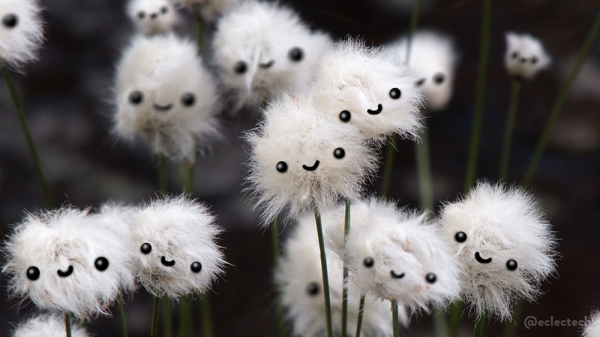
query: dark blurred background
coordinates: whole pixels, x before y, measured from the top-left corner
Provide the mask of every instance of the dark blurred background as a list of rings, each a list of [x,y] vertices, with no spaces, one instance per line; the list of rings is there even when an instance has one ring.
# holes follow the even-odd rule
[[[125,2],[110,0],[43,0],[48,31],[39,62],[27,65],[25,75],[13,74],[56,201],[81,206],[96,206],[110,199],[136,203],[153,197],[158,184],[156,160],[146,148],[117,142],[109,136],[111,108],[111,86],[115,64],[134,30],[124,13]],[[532,188],[554,226],[560,240],[558,268],[559,276],[544,283],[544,294],[536,304],[527,304],[518,323],[519,336],[580,336],[580,327],[540,327],[525,329],[521,319],[532,315],[540,319],[583,319],[593,308],[600,309],[600,262],[600,42],[596,41],[567,102],[541,163]],[[551,68],[523,88],[515,135],[509,182],[520,181],[551,107],[600,6],[596,0],[505,0],[493,2],[493,33],[478,178],[496,179],[510,86],[510,80],[503,66],[506,31],[528,32],[541,39],[554,59]],[[245,110],[239,117],[226,118],[226,141],[220,145],[212,156],[198,161],[196,167],[195,195],[210,205],[226,231],[221,241],[231,266],[211,296],[215,336],[275,336],[275,291],[272,285],[272,258],[269,234],[257,227],[258,217],[241,191],[247,156],[240,138],[243,131],[253,127],[257,115]],[[431,152],[436,201],[453,200],[462,191],[474,101],[480,29],[481,2],[474,0],[451,1],[423,0],[419,27],[439,30],[454,37],[461,57],[457,73],[454,96],[447,110],[437,113],[429,119]],[[327,31],[336,39],[349,35],[361,37],[373,44],[385,43],[407,31],[413,2],[400,0],[349,1],[345,0],[288,1],[312,27]],[[28,211],[44,208],[44,201],[28,150],[3,78],[0,82],[0,218],[2,235]],[[391,196],[401,205],[418,206],[417,186],[413,143],[403,142],[398,146]],[[131,337],[148,335],[152,307],[150,296],[141,288],[125,305]],[[6,336],[14,324],[32,313],[33,305],[29,304],[17,311],[18,301],[6,301],[6,278],[2,276],[0,334]],[[88,327],[97,336],[120,335],[118,318],[94,320]],[[405,336],[429,336],[433,334],[431,317],[422,316],[414,319]],[[174,192],[181,191],[180,166],[169,163],[169,189]],[[179,32],[194,38],[196,22],[187,14]],[[502,325],[491,322],[488,336],[500,336]],[[465,314],[463,333],[470,336],[472,319]],[[370,191],[380,191],[378,180]]]

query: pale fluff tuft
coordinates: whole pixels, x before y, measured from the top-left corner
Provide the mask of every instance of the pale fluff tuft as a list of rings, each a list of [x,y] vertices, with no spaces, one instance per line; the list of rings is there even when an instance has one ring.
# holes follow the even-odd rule
[[[371,178],[376,168],[377,160],[371,148],[365,144],[357,130],[347,126],[329,122],[314,110],[313,106],[306,99],[293,98],[285,94],[270,102],[264,113],[264,119],[259,127],[246,135],[246,140],[251,146],[249,174],[246,178],[247,188],[257,200],[256,206],[263,209],[262,218],[265,225],[288,205],[290,209],[290,216],[295,216],[305,209],[316,206],[322,210],[335,203],[339,198],[352,199],[358,198],[363,188],[362,184]],[[335,153],[344,155],[336,158]],[[278,169],[286,168],[282,173]]]
[[[460,270],[457,262],[452,255],[450,246],[445,242],[440,226],[428,223],[426,214],[413,213],[397,209],[394,204],[374,199],[353,203],[351,215],[351,229],[346,241],[344,253],[351,271],[351,278],[363,292],[367,292],[384,299],[396,300],[414,311],[421,309],[428,310],[430,305],[443,307],[458,297],[460,288],[459,279]],[[339,231],[329,233],[327,237],[339,237],[343,228],[343,211],[339,209],[325,216],[324,220],[332,223],[327,229]]]
[[[13,333],[13,337],[65,337],[65,325],[63,316],[53,315],[42,315],[40,316],[36,316],[21,324],[17,327]],[[84,329],[74,322],[72,322],[71,329],[72,337],[88,337],[90,336]]]
[[[215,115],[219,110],[216,85],[213,77],[204,67],[201,60],[197,55],[197,46],[192,42],[178,37],[172,34],[148,37],[136,36],[124,53],[118,65],[115,89],[117,110],[114,116],[114,133],[127,140],[144,139],[155,152],[177,160],[185,159],[191,162],[195,161],[197,151],[206,150],[214,140],[220,138],[217,121]]]
[[[326,329],[325,311],[319,248],[314,216],[311,212],[300,217],[297,224],[291,228],[292,232],[283,247],[283,254],[278,263],[278,267],[275,274],[275,279],[282,295],[282,303],[285,307],[288,319],[293,323],[294,335],[308,337],[325,336]],[[362,332],[366,336],[392,336],[390,302],[377,299],[371,295],[367,295],[365,303]],[[343,275],[343,262],[330,249],[326,250],[332,312],[332,319],[334,335],[341,335],[341,314]],[[353,283],[349,283],[347,331],[355,331],[360,299],[360,292]],[[406,314],[402,311],[402,321],[407,322]]]
[[[294,11],[275,3],[259,2],[247,2],[221,19],[218,24],[213,43],[214,59],[219,69],[223,83],[238,96],[238,105],[260,105],[262,100],[271,98],[285,91],[293,93],[303,90],[308,87],[313,77],[316,65],[321,56],[331,45],[330,39],[323,33],[311,32]]]
[[[384,140],[389,135],[395,133],[403,137],[415,139],[421,126],[419,109],[422,105],[422,97],[414,87],[415,78],[408,68],[386,56],[382,49],[366,47],[362,41],[349,39],[336,44],[335,50],[325,54],[320,61],[314,85],[311,90],[314,107],[333,123],[355,125],[365,137],[377,140]]]
[[[131,259],[128,237],[118,235],[111,222],[98,216],[90,215],[88,211],[65,207],[58,210],[27,215],[21,223],[15,226],[4,248],[7,259],[2,271],[9,275],[9,292],[12,297],[27,297],[40,309],[70,313],[79,319],[87,319],[100,315],[110,315],[109,307],[120,292],[134,289],[134,279],[130,267]]]
[[[236,8],[246,0],[170,0],[174,3],[179,6],[186,8],[198,16],[209,22],[214,22],[220,17],[228,13]]]
[[[539,294],[541,282],[555,271],[555,251],[556,241],[548,223],[538,209],[532,196],[519,188],[480,182],[462,199],[445,205],[441,213],[441,219],[447,239],[451,241],[457,257],[465,272],[461,281],[463,299],[472,304],[472,309],[480,316],[485,311],[491,316],[503,320],[511,319],[511,307],[520,297],[532,302]],[[517,269],[511,271],[508,267],[510,259],[517,261]],[[466,239],[463,243],[456,239],[459,232],[466,233]]]
[[[596,311],[593,311],[591,315],[591,321],[587,327],[585,329],[583,333],[583,337],[600,337],[600,312]]]
[[[148,292],[157,297],[167,295],[170,299],[175,300],[182,296],[192,294],[203,294],[210,290],[212,284],[224,273],[223,269],[226,263],[222,252],[216,241],[221,231],[220,227],[215,223],[215,218],[204,205],[181,196],[155,200],[143,206],[135,212],[131,223],[132,241],[132,249],[134,256],[134,261],[138,279]],[[145,253],[142,248],[145,243],[150,244],[151,250]],[[197,273],[192,267],[195,262],[199,262],[201,267]]]
[[[43,22],[40,14],[41,10],[38,0],[0,0],[0,60],[6,63],[13,68],[18,69],[26,63],[37,59],[38,50],[43,40]]]
[[[506,39],[507,47],[505,55],[505,65],[510,75],[522,79],[531,80],[541,71],[547,68],[551,63],[551,58],[545,50],[541,41],[528,34],[506,33]]]
[[[149,35],[166,33],[172,30],[177,23],[179,19],[177,12],[172,3],[167,0],[130,0],[127,5],[126,12],[130,19],[134,24],[139,32],[145,35]]]

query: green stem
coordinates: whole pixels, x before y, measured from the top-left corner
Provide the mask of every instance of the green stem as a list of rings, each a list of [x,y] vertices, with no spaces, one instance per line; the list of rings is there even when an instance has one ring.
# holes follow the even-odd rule
[[[156,337],[157,335],[159,317],[158,319],[159,312],[159,308],[160,298],[158,297],[154,297],[153,304],[152,324],[151,327],[151,337]]]
[[[418,22],[420,11],[420,0],[415,0],[411,17],[410,27],[409,28],[409,32],[407,36],[407,41],[406,52],[405,65],[408,65],[409,61],[412,42],[412,38],[416,29]]]
[[[125,313],[122,295],[119,293],[117,298],[118,308],[121,324],[122,331],[122,335],[123,337],[127,337],[128,335],[127,322],[126,323]]]
[[[330,292],[328,276],[327,260],[326,255],[324,241],[323,229],[321,219],[321,215],[316,205],[314,211],[317,230],[320,251],[320,255],[322,272],[325,306],[326,312],[327,334],[328,337],[333,337],[332,323],[332,319],[330,301]]]
[[[390,141],[386,148],[386,151],[384,167],[384,174],[382,184],[382,196],[386,198],[389,194],[389,190],[391,186],[391,179],[393,168],[394,160],[396,152],[395,144],[397,139],[397,135],[395,134],[390,137]]]
[[[433,187],[429,148],[429,140],[428,131],[425,124],[425,128],[420,133],[420,142],[415,143],[416,159],[420,201],[421,205],[424,210],[434,210],[434,206]]]
[[[65,325],[66,337],[72,337],[71,325],[71,321],[70,316],[68,313],[64,313],[64,319]]]
[[[484,331],[487,321],[487,314],[484,312],[481,317],[478,318],[475,324],[473,337],[481,337],[484,335]]]
[[[203,332],[203,337],[213,337],[213,330],[211,312],[210,295],[207,293],[201,300],[201,317]]]
[[[347,322],[348,300],[348,294],[347,281],[349,274],[349,270],[344,259],[343,266],[343,281],[342,314],[342,325],[341,329],[342,333],[341,336],[347,336]],[[345,203],[345,210],[344,233],[344,243],[350,231],[351,211],[351,205],[350,200],[347,199]]]
[[[446,314],[441,310],[437,308],[433,308],[433,316],[436,335],[438,337],[449,337],[449,329],[448,322],[446,316]]]
[[[399,337],[399,322],[398,305],[397,300],[393,300],[391,304],[393,317],[393,323],[392,321],[393,327],[393,337]]]
[[[162,299],[163,322],[162,327],[163,325],[163,336],[166,337],[172,337],[173,333],[172,316],[172,310],[171,301],[168,296],[165,295]]]
[[[179,337],[187,337],[193,335],[192,313],[191,311],[192,303],[191,299],[186,296],[185,295],[182,299],[180,306],[179,332]]]
[[[502,150],[500,163],[499,176],[499,180],[506,180],[510,159],[510,155],[517,110],[522,86],[522,81],[518,79],[514,79],[512,82],[511,91],[509,101],[508,115],[505,130]]]
[[[518,324],[515,322],[519,322],[521,313],[522,313],[524,301],[522,300],[518,300],[513,310],[513,321],[508,323],[505,327],[503,331],[502,337],[513,337],[516,335]]]
[[[163,154],[159,154],[158,157],[158,182],[159,184],[158,188],[160,192],[165,193],[167,189],[167,175],[166,164],[166,160]]]
[[[26,139],[34,165],[36,173],[40,182],[46,205],[50,209],[54,209],[54,201],[44,174],[40,159],[38,154],[37,149],[29,128],[28,123],[26,118],[13,81],[8,69],[0,59],[0,66],[4,75],[21,125],[23,131],[25,135]]]
[[[194,186],[194,163],[185,163],[183,164],[184,168],[184,185],[183,192],[187,198],[193,198]]]
[[[277,268],[279,261],[280,254],[279,239],[279,235],[277,227],[277,218],[274,218],[271,222],[269,227],[271,228],[271,239],[275,270]],[[279,288],[277,288],[277,314],[278,332],[280,337],[285,337],[285,326],[284,319],[282,302],[281,297],[281,293]]]
[[[483,119],[483,114],[488,64],[491,29],[492,0],[483,0],[482,24],[481,33],[481,40],[479,54],[478,74],[476,91],[475,108],[471,133],[471,138],[469,146],[469,150],[464,192],[467,193],[475,183],[482,125]]]
[[[557,121],[566,101],[569,92],[582,67],[583,63],[595,41],[600,30],[600,12],[598,12],[596,19],[579,53],[575,63],[570,72],[567,80],[563,85],[554,103],[548,120],[545,125],[541,136],[537,144],[532,157],[527,168],[522,184],[526,188],[530,186],[534,175],[540,160]]]
[[[365,303],[365,296],[367,296],[363,293],[361,296],[359,306],[359,311],[358,315],[356,332],[355,336],[358,337],[360,337],[361,333],[362,324],[363,318],[363,314]]]
[[[199,19],[198,18],[197,25],[197,33],[198,55],[201,55],[202,53],[202,49],[203,31],[203,24],[201,20]]]
[[[452,303],[450,310],[450,318],[449,316],[450,323],[450,328],[449,332],[450,337],[458,337],[460,330],[462,313],[464,309],[464,304],[461,300],[457,300]]]

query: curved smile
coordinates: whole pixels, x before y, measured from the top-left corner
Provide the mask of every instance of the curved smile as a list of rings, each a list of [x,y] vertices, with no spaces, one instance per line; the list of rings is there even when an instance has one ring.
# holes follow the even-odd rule
[[[153,107],[158,110],[161,111],[166,111],[170,110],[173,106],[172,104],[167,104],[169,105],[162,106],[158,104],[153,104]]]
[[[275,60],[271,60],[268,62],[263,64],[259,64],[259,67],[263,69],[267,69],[273,66],[275,62]]]
[[[175,261],[174,260],[168,261],[166,260],[165,256],[162,256],[161,258],[161,262],[164,266],[171,267],[175,265]]]
[[[402,279],[405,275],[405,273],[397,274],[393,271],[395,270],[390,270],[390,274],[392,278],[397,279]]]
[[[58,270],[57,273],[60,277],[67,277],[73,273],[73,267],[71,266],[69,266],[66,272],[62,271],[63,270]]]
[[[378,106],[377,110],[374,110],[368,109],[367,112],[372,115],[376,115],[382,112],[383,106],[382,108],[382,104],[378,104]]]
[[[475,258],[477,261],[478,262],[483,264],[487,264],[492,262],[492,258],[484,259],[481,257],[479,252],[476,252],[475,254]]]
[[[314,165],[310,167],[305,165],[302,165],[302,167],[304,170],[311,171],[315,171],[318,167],[320,163],[318,159],[314,164]]]

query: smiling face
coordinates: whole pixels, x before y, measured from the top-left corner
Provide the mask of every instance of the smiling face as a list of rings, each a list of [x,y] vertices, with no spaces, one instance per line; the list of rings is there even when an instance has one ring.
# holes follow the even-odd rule
[[[0,59],[11,66],[17,68],[26,62],[36,59],[37,51],[41,44],[43,37],[42,21],[39,13],[41,10],[37,1],[31,0],[2,0],[0,3]]]
[[[505,56],[505,65],[511,76],[523,79],[531,80],[536,76],[538,72],[548,67],[551,61],[550,57],[546,52],[541,42],[528,34],[522,34],[508,33],[506,36],[507,48]]]
[[[174,7],[168,0],[130,0],[127,7],[127,14],[135,25],[139,32],[146,35],[165,33],[169,32],[177,22],[178,16]]]

